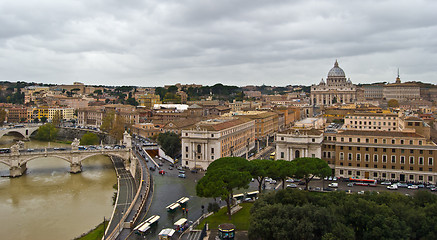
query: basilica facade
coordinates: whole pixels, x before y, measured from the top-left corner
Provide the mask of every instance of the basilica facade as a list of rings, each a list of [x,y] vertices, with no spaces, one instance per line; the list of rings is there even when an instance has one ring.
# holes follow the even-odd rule
[[[329,72],[327,77],[326,82],[322,78],[321,82],[317,85],[311,85],[311,104],[315,106],[328,106],[337,103],[355,103],[357,98],[357,87],[350,80],[346,78],[344,71],[339,66],[336,60],[334,66]]]

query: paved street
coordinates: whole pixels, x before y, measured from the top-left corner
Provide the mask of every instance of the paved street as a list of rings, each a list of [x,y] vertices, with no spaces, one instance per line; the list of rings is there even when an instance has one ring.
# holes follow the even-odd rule
[[[118,200],[116,204],[115,212],[110,225],[106,234],[105,237],[109,236],[119,223],[123,215],[129,207],[135,195],[136,191],[135,183],[133,178],[130,173],[124,167],[123,160],[117,157],[111,157],[113,161],[117,174],[119,178],[119,187]],[[121,227],[123,226],[118,226]]]

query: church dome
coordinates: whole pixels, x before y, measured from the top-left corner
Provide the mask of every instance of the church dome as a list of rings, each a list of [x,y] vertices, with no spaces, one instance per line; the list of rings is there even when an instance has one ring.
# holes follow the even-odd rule
[[[344,72],[338,65],[337,59],[336,61],[333,68],[328,72],[328,77],[345,77],[345,73]]]

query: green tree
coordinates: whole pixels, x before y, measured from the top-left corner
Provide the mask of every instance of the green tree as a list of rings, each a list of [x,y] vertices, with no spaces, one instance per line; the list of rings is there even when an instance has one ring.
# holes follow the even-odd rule
[[[315,177],[319,177],[324,178],[322,177],[328,176],[332,174],[332,170],[331,169],[326,162],[321,159],[317,158],[298,158],[291,161],[291,162],[295,171],[295,176],[298,178],[304,178],[305,180],[305,189],[308,189],[308,185],[311,180]]]
[[[125,130],[125,122],[122,116],[118,114],[115,115],[115,119],[113,122],[112,127],[109,131],[109,134],[115,138],[115,139],[119,140],[123,139],[123,134]]]
[[[52,119],[52,124],[57,127],[59,126],[63,118],[62,115],[61,111],[59,110],[60,111],[56,111],[56,112]]]
[[[287,177],[291,177],[295,175],[296,173],[296,165],[289,161],[282,160],[273,161],[268,170],[269,177],[273,178],[273,179],[282,181],[282,189],[286,188],[285,187],[285,181]]]
[[[136,98],[128,98],[126,101],[127,104],[135,106],[137,106],[140,104],[134,99]]]
[[[106,113],[102,120],[102,123],[100,127],[101,131],[105,132],[109,132],[112,129],[115,117],[115,115],[114,111],[109,111],[111,112]]]
[[[252,177],[253,178],[257,180],[258,184],[258,190],[261,194],[262,186],[264,180],[268,175],[268,171],[270,167],[274,162],[269,160],[261,159],[255,159],[251,161],[249,161],[251,167],[250,168],[250,173]]]
[[[96,134],[91,132],[88,132],[84,134],[80,140],[80,144],[83,145],[95,145],[99,144],[99,138]]]
[[[44,116],[40,118],[40,119],[42,123],[46,123],[47,121],[47,117]]]
[[[391,99],[386,103],[388,103],[388,107],[394,108],[399,107],[399,102],[395,99]]]
[[[0,108],[0,125],[1,127],[4,123],[6,119],[6,115],[7,115],[6,111],[2,108],[1,110]]]
[[[39,123],[39,119],[38,118],[34,118],[36,119],[33,119],[34,124],[35,123]]]
[[[169,156],[173,158],[180,152],[181,146],[181,141],[180,136],[172,132],[167,132],[165,133],[160,133],[158,136],[157,141],[165,153]]]
[[[231,205],[233,194],[233,189],[248,188],[251,178],[249,171],[245,171],[239,170],[249,167],[247,159],[237,158],[221,158],[214,161],[213,163],[216,163],[212,168],[208,167],[207,172],[204,177],[199,180],[196,186],[196,192],[198,196],[202,197],[215,198],[219,197],[226,202],[227,206],[227,211],[229,219],[231,219]],[[239,162],[247,162],[244,167],[231,161],[234,159]]]
[[[52,141],[57,138],[56,137],[58,132],[58,129],[52,124],[50,122],[39,127],[37,132],[36,135],[36,139],[43,141]]]

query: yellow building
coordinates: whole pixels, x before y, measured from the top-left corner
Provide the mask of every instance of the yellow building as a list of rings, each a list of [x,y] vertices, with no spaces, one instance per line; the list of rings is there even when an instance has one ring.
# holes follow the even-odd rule
[[[145,94],[137,97],[137,100],[140,106],[143,106],[149,109],[152,109],[155,103],[156,104],[161,104],[160,97],[159,95],[153,94]]]
[[[246,118],[251,120],[255,120],[255,138],[259,139],[271,136],[278,131],[278,114],[274,112],[262,111],[240,111],[236,112],[232,112],[223,114],[224,117],[237,116],[242,118]]]

